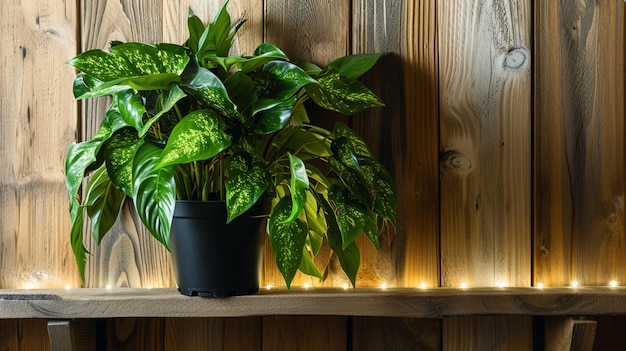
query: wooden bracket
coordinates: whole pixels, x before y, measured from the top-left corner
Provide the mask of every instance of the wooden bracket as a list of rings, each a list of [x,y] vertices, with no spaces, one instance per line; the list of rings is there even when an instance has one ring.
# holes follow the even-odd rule
[[[593,348],[597,326],[597,321],[580,318],[562,317],[547,317],[545,327],[545,350],[552,350],[559,351],[563,350],[572,351],[591,351]]]

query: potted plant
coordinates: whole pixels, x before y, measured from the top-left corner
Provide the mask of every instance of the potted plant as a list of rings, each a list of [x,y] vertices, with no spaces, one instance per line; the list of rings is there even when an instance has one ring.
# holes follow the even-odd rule
[[[390,224],[395,227],[395,196],[390,176],[383,166],[373,158],[365,143],[347,126],[339,123],[330,131],[310,122],[306,107],[312,104],[348,115],[383,104],[358,78],[377,62],[379,54],[344,56],[322,68],[307,62],[291,62],[281,50],[272,44],[262,43],[251,56],[228,55],[235,35],[242,22],[232,25],[225,4],[207,27],[194,14],[188,18],[189,38],[183,45],[112,42],[110,52],[95,50],[85,51],[68,62],[79,70],[73,88],[76,99],[110,95],[110,104],[96,134],[89,140],[69,145],[66,163],[66,176],[70,206],[72,247],[83,280],[87,252],[83,244],[82,224],[85,212],[91,219],[91,231],[98,244],[115,222],[124,199],[131,198],[143,223],[152,235],[170,250],[170,228],[176,229],[178,208],[214,200],[219,201],[218,209],[191,210],[211,214],[223,212],[222,224],[235,222],[254,211],[253,217],[268,217],[267,230],[277,266],[289,287],[297,270],[321,278],[322,274],[313,260],[326,241],[354,286],[359,264],[359,251],[354,239],[364,233],[378,249],[378,235]],[[245,241],[258,242],[251,238],[236,239],[234,249],[219,248],[229,256],[241,258]],[[235,289],[215,293],[228,295],[248,292]],[[229,229],[216,237],[230,237],[234,231]],[[195,294],[193,288],[181,290],[184,294]],[[86,178],[88,183],[80,194],[81,184]],[[230,263],[219,267],[228,271]],[[263,209],[264,198],[268,205]]]

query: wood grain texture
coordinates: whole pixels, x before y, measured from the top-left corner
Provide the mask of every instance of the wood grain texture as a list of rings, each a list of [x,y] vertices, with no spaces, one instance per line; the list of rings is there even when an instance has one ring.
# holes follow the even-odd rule
[[[531,189],[531,87],[530,62],[531,2],[523,1],[438,1],[440,80],[440,202],[441,282],[442,286],[495,286],[500,285],[529,286],[531,278],[531,225],[530,221]],[[493,350],[502,349],[533,350],[533,319],[524,317],[443,318],[443,349]]]
[[[293,350],[312,351],[316,350],[339,351],[343,351],[347,349],[347,317],[343,316],[265,316],[263,319],[263,339],[262,350],[284,351]]]
[[[0,2],[0,20],[3,28],[0,38],[3,48],[0,52],[0,158],[3,164],[0,171],[0,287],[7,288],[37,287],[44,288],[62,287],[66,284],[78,285],[77,270],[73,264],[69,236],[56,234],[69,232],[69,219],[64,174],[65,151],[74,137],[77,120],[77,107],[71,92],[73,70],[64,63],[76,53],[76,32],[77,10],[75,1],[56,0],[44,3],[8,0]]]
[[[165,350],[219,350],[248,351],[261,350],[262,336],[262,317],[248,317],[246,318],[168,318],[165,322]]]
[[[463,289],[443,288],[425,290],[413,289],[358,289],[346,291],[342,289],[291,290],[275,289],[254,295],[233,297],[227,299],[190,297],[181,295],[174,289],[137,289],[131,288],[105,289],[44,290],[40,292],[17,290],[0,290],[0,319],[21,318],[48,318],[57,319],[151,317],[243,317],[265,315],[308,315],[435,318],[476,315],[523,315],[534,316],[591,315],[626,315],[626,287],[613,288],[605,287],[586,287],[582,288],[553,288],[547,289],[525,288],[491,288]],[[507,327],[506,323],[498,323],[503,327]]]
[[[526,316],[518,316],[514,317],[506,316],[490,317],[492,316],[485,316],[481,317],[464,317],[444,318],[443,325],[443,341],[442,339],[443,350],[509,350],[513,351],[522,350],[533,350],[532,317]]]
[[[624,152],[624,1],[589,2],[572,0],[564,2],[538,2],[536,8],[536,22],[535,135],[535,261],[535,281],[548,285],[565,285],[574,280],[587,285],[606,284],[609,280],[625,281],[626,246],[624,212],[625,169]]]
[[[369,317],[353,317],[352,344],[352,350],[392,351],[413,350],[441,350],[441,320],[434,319]]]
[[[141,351],[139,350],[152,351],[156,351],[165,350],[165,320],[162,318],[119,318],[107,320],[106,326],[106,350],[113,351],[129,350]]]
[[[44,319],[24,319],[20,320],[12,319],[0,319],[0,350],[48,351],[50,348],[47,329],[47,321]]]
[[[528,286],[530,282],[531,249],[530,244],[530,154],[531,150],[530,95],[530,42],[531,14],[529,1],[495,1],[487,3],[479,1],[440,1],[439,6],[439,22],[441,121],[440,149],[441,191],[441,236],[442,286],[458,286],[464,282],[470,286],[495,286],[499,282],[515,286]]]
[[[596,321],[577,318],[565,317],[552,317],[546,318],[545,327],[545,350],[566,351],[590,351],[593,349],[597,325]]]
[[[264,16],[264,41],[274,44],[281,48],[292,61],[304,60],[323,66],[329,63],[336,58],[348,54],[350,50],[350,0],[341,0],[332,2],[316,0],[290,1],[278,0],[266,0]],[[306,276],[298,272],[292,282],[292,286],[329,286],[340,287],[350,282],[342,271],[336,259],[330,256],[327,248],[319,254],[317,261],[319,267],[323,267],[330,261],[328,279],[323,283],[316,278]],[[277,269],[272,257],[271,245],[267,239],[263,275],[263,285],[276,286],[285,286],[285,282]],[[331,130],[336,121],[340,120],[347,124],[347,119],[332,113],[319,109],[311,109],[308,114],[311,120]]]

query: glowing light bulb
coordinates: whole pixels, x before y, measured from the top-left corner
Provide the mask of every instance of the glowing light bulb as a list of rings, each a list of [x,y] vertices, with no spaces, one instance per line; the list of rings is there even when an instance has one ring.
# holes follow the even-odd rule
[[[34,285],[32,283],[28,282],[27,282],[23,284],[23,288],[29,290],[34,288]]]
[[[272,289],[272,286],[271,285],[267,285],[266,287],[265,285],[265,289],[270,290]]]
[[[498,281],[496,284],[497,287],[499,288],[503,288],[507,287],[507,283],[503,281]]]
[[[462,282],[460,286],[461,289],[467,289],[468,285],[466,284],[468,283]]]
[[[65,286],[65,290],[70,290],[72,288],[71,285],[69,285],[69,284]]]
[[[544,284],[542,282],[538,282],[540,283],[537,283],[536,287],[539,289],[543,289],[544,288]]]
[[[571,284],[571,286],[575,288],[579,286],[579,282],[577,281],[572,281]]]
[[[346,290],[349,288],[349,284],[348,283],[344,283],[343,285],[343,289]]]
[[[145,288],[150,289],[152,289],[152,287],[153,286],[149,285]]]
[[[424,290],[428,288],[426,287],[428,287],[426,283],[421,283],[420,286],[420,288]]]
[[[303,287],[305,288],[303,289],[309,289],[311,287],[310,283],[304,283]]]
[[[383,291],[384,290],[387,289],[387,285],[386,283],[382,283],[380,287]]]
[[[617,287],[618,284],[617,281],[613,280],[611,280],[609,284],[611,287]]]
[[[107,290],[111,290],[112,288],[113,287],[109,284],[107,284],[106,287]]]

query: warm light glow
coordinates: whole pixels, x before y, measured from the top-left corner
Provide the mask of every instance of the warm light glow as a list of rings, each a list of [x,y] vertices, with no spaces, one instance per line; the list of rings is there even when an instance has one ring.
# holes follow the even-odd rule
[[[311,287],[310,283],[304,283],[303,287],[305,288],[303,289],[309,289]]]
[[[425,290],[425,288],[426,290],[428,286],[427,283],[421,283],[420,286],[420,288]]]
[[[609,284],[611,287],[616,287],[618,285],[617,281],[613,280],[611,280]]]
[[[267,285],[266,287],[265,285],[265,289],[270,290],[272,289],[272,286],[271,285]]]
[[[33,284],[29,282],[25,282],[23,285],[23,288],[29,290],[34,288],[34,285]]]
[[[539,289],[543,289],[544,288],[544,284],[542,282],[538,282],[540,283],[537,283],[536,287]]]
[[[65,290],[70,290],[71,288],[71,284],[70,286],[69,284],[65,286]]]
[[[571,286],[575,288],[579,286],[579,282],[577,281],[572,281],[571,284]]]
[[[109,290],[113,289],[112,288],[112,287],[109,283],[107,286],[106,284],[106,289]]]
[[[496,283],[496,286],[499,288],[504,288],[508,286],[508,284],[504,281],[500,281]]]
[[[152,289],[152,287],[153,286],[149,285],[145,288],[150,289]]]
[[[463,289],[467,289],[468,286],[467,283],[463,282],[462,284],[461,282],[460,288]]]
[[[346,290],[349,288],[349,284],[348,283],[344,283],[343,285],[343,289]]]
[[[388,289],[386,288],[388,287],[386,283],[382,283],[380,287],[382,290]]]

